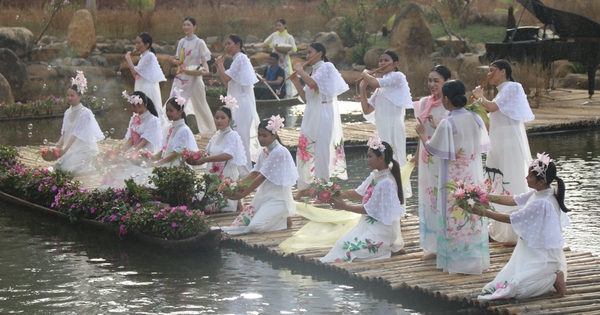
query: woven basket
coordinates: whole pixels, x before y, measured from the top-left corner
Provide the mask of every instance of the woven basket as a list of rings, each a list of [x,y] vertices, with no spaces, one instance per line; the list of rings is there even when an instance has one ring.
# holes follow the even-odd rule
[[[199,69],[183,69],[184,73],[191,76],[201,76],[203,72],[203,68],[202,67]]]
[[[45,153],[47,154],[42,154],[42,159],[49,162],[56,161],[58,159],[55,155],[53,150],[47,150],[49,151]]]
[[[286,54],[291,51],[293,47],[290,45],[277,45],[273,48],[277,51],[282,54]]]

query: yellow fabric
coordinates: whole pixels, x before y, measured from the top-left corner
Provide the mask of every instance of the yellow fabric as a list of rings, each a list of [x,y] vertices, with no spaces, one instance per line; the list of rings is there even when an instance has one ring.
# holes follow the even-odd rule
[[[320,248],[331,248],[337,240],[351,231],[358,223],[361,216],[360,214],[350,212],[320,208],[304,203],[296,203],[296,210],[297,214],[310,220],[307,224],[300,229],[296,234],[282,242],[279,246],[286,255],[290,253],[297,252],[305,249]],[[406,183],[410,180],[410,176],[415,165],[411,162],[408,162],[401,170],[401,177],[402,183]],[[406,159],[410,161],[411,157],[410,154]]]

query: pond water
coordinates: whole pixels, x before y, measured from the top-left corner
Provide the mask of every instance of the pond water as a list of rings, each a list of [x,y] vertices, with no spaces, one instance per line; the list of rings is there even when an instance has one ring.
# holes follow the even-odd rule
[[[49,217],[36,215],[7,204],[0,204],[0,313],[102,314],[106,313],[143,314],[437,314],[454,314],[462,306],[444,303],[407,291],[393,293],[364,286],[301,266],[225,249],[212,253],[177,253],[158,251],[142,244],[120,240],[114,235],[75,227]],[[573,210],[570,215],[573,227],[565,231],[566,241],[573,250],[600,253],[600,172],[600,129],[529,136],[532,153],[544,151],[553,157],[567,186],[566,206]],[[43,139],[56,142],[62,119],[0,122],[0,145],[42,144]],[[122,138],[131,113],[125,103],[119,100],[121,86],[115,83],[113,89],[106,89],[113,83],[107,83],[102,90],[114,105],[107,114],[97,115],[103,130],[116,129],[112,137]],[[357,186],[368,174],[364,159],[366,148],[348,149],[349,187]],[[361,120],[359,103],[345,102],[342,106],[345,121]],[[291,122],[298,117],[302,107],[277,108],[275,113],[285,114]],[[416,215],[416,196],[407,200],[409,215]],[[259,109],[261,117],[272,115],[273,109]],[[28,124],[33,124],[30,138]]]

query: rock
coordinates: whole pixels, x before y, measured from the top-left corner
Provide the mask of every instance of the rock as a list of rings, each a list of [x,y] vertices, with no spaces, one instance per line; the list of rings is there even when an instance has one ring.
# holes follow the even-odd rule
[[[331,31],[332,32],[336,31],[337,27],[339,24],[344,18],[342,17],[335,17],[331,19],[326,25],[327,30]]]
[[[353,86],[355,81],[361,77],[361,72],[357,71],[350,71],[346,70],[344,71],[339,71],[342,77],[346,83],[352,86]]]
[[[96,45],[96,33],[92,16],[90,12],[84,9],[82,9],[75,12],[68,26],[68,37],[67,41],[70,48],[74,49],[77,57],[87,58]]]
[[[12,94],[11,87],[10,85],[3,75],[0,72],[0,104],[12,104],[16,101],[15,100]]]
[[[506,26],[508,17],[506,14],[503,14],[491,12],[488,12],[481,14],[481,18],[480,20],[482,24],[487,25],[502,26]]]
[[[565,78],[563,82],[563,88],[568,89],[583,89],[587,90],[589,85],[588,83],[588,79],[587,74],[568,74]],[[595,90],[600,90],[600,84],[597,84],[597,82],[600,82],[600,77],[596,75],[595,80],[596,84],[595,85]]]
[[[404,9],[396,18],[394,21],[389,40],[389,48],[397,52],[399,56],[417,55],[426,56],[430,55],[434,50],[434,41],[430,29],[423,11],[420,6],[414,3],[409,3]]]
[[[105,67],[109,67],[110,65],[107,59],[104,57],[100,55],[94,55],[89,58],[89,60],[92,64],[94,66]]]
[[[217,41],[211,43],[210,46],[210,50],[213,51],[221,51],[223,50],[223,46],[221,41],[217,40]]]
[[[175,55],[176,46],[172,45],[166,45],[162,46],[163,53],[165,53],[171,55]]]
[[[93,64],[85,59],[81,58],[72,58],[71,61],[70,65],[75,66],[90,66]]]
[[[297,43],[296,45],[297,51],[303,51],[307,49],[309,45],[309,44],[305,42],[300,42],[302,43]]]
[[[49,44],[56,40],[56,39],[57,38],[53,37],[46,35],[45,35],[40,39],[39,43],[48,45]]]
[[[104,43],[105,41],[105,37],[100,35],[96,36],[96,42],[99,43]]]
[[[247,35],[244,43],[252,44],[253,43],[259,43],[260,41],[258,37],[253,35]]]
[[[33,48],[35,40],[33,33],[26,28],[22,27],[0,27],[0,47],[9,49],[13,51],[17,56],[22,57],[28,56]]]
[[[34,64],[27,67],[27,71],[31,80],[43,80],[49,78],[57,77],[57,72],[54,68],[50,67],[49,69],[47,64]]]
[[[364,65],[352,64],[352,69],[355,71],[361,72],[367,67]]]
[[[466,52],[466,50],[463,44],[460,40],[460,39],[455,36],[452,36],[450,42],[447,35],[442,37],[440,37],[435,40],[436,45],[442,47],[447,45],[450,44],[456,53],[462,53]]]
[[[304,43],[310,41],[312,37],[311,32],[308,30],[303,30],[298,37],[298,39],[296,42],[298,45],[298,42],[302,42]]]
[[[125,61],[124,54],[117,54],[107,53],[102,55],[107,61],[110,65],[118,65],[120,64]]]
[[[112,52],[118,54],[123,54],[126,52],[124,40],[116,40],[113,46]]]
[[[162,46],[158,44],[153,43],[152,46],[155,51],[155,54],[162,53],[164,52]]]
[[[30,83],[30,79],[25,65],[12,50],[5,48],[0,48],[0,72],[8,82],[11,87],[12,93],[16,101],[26,101],[29,95]]]
[[[218,36],[211,36],[207,37],[205,41],[207,45],[208,46],[212,45],[212,43],[219,41],[220,41]]]
[[[62,76],[69,78],[74,77],[77,75],[76,71],[83,71],[89,82],[89,78],[94,76],[102,78],[110,77],[108,76],[116,77],[116,71],[110,68],[87,66],[63,66],[61,67],[56,67],[57,73],[59,76],[64,77]],[[127,70],[122,70],[123,73],[130,72]]]
[[[336,64],[341,61],[345,59],[344,47],[342,42],[337,33],[333,32],[321,32],[315,35],[313,42],[317,42],[321,43],[325,46],[326,50],[326,56],[332,63]]]
[[[56,47],[46,46],[41,48],[35,48],[31,51],[30,58],[31,61],[50,62],[58,58],[62,55],[63,51],[63,49],[59,47]]]
[[[371,69],[371,70],[379,68],[379,61],[380,55],[386,50],[384,49],[379,47],[375,47],[368,50],[363,58],[364,63],[367,69]]]
[[[268,53],[260,52],[253,55],[249,58],[253,66],[258,66],[262,64],[268,63],[269,58],[269,54]]]

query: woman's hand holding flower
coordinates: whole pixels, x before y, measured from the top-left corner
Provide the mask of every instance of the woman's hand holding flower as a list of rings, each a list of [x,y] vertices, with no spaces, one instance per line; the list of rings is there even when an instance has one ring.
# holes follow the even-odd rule
[[[335,196],[337,197],[332,197],[330,201],[330,205],[335,209],[344,210],[347,204],[346,203],[343,199],[342,196]]]

